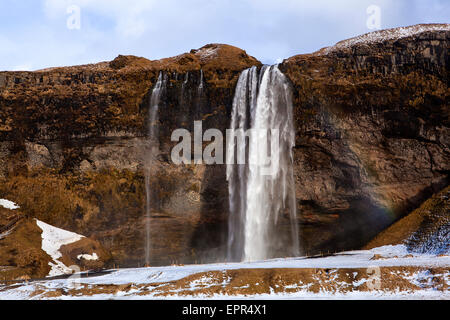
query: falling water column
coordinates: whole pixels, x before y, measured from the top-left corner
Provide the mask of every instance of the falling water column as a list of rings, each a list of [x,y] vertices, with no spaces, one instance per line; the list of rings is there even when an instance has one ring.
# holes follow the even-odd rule
[[[156,198],[151,196],[155,194],[155,190],[152,190],[151,181],[152,175],[156,167],[156,163],[159,152],[159,123],[158,114],[161,97],[166,88],[167,80],[167,76],[161,72],[160,72],[156,83],[154,87],[150,98],[149,117],[149,133],[148,137],[149,147],[147,156],[145,160],[145,179],[146,201],[146,215],[145,222],[146,231],[145,254],[145,264],[150,266],[150,223],[152,200]]]
[[[289,82],[276,66],[265,66],[260,70],[259,78],[256,66],[243,71],[238,81],[232,108],[231,130],[233,134],[238,130],[252,129],[252,133],[249,143],[238,143],[236,149],[236,140],[227,141],[227,178],[229,186],[229,200],[230,208],[228,250],[228,257],[229,261],[242,260],[256,260],[265,259],[277,256],[279,248],[289,247],[291,255],[299,255],[298,231],[296,213],[295,187],[293,173],[293,156],[292,151],[295,141],[292,110],[292,92]],[[289,214],[291,237],[289,243],[277,231],[281,214]],[[277,150],[272,148],[268,150],[260,146],[266,146],[268,137],[275,137],[276,133],[278,139]],[[241,152],[246,152],[245,164],[234,164],[234,153],[235,147],[237,156]],[[260,159],[269,156],[269,163],[263,166],[259,163]],[[267,174],[267,166],[271,168],[270,174]]]
[[[248,261],[265,259],[277,256],[276,248],[280,246],[281,236],[276,233],[276,227],[282,214],[288,211],[291,228],[291,255],[298,255],[299,251],[298,236],[298,228],[296,220],[295,189],[293,174],[293,148],[295,144],[295,133],[293,123],[291,88],[286,78],[276,66],[272,66],[263,71],[259,89],[255,112],[252,124],[253,131],[249,147],[249,168],[247,188],[247,204],[245,220],[245,236],[244,259]],[[268,166],[262,166],[258,161],[266,156],[270,154]],[[278,135],[275,140],[277,149],[267,140],[272,135]],[[269,144],[269,150],[260,147]]]

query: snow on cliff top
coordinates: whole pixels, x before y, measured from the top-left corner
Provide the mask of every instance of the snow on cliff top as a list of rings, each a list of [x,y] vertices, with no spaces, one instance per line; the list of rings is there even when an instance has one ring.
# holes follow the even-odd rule
[[[352,38],[345,40],[339,42],[333,46],[327,47],[317,52],[319,55],[323,54],[327,54],[331,52],[351,47],[358,44],[369,44],[391,40],[404,38],[417,35],[424,32],[431,31],[450,31],[450,24],[420,24],[418,25],[381,30],[368,33]]]

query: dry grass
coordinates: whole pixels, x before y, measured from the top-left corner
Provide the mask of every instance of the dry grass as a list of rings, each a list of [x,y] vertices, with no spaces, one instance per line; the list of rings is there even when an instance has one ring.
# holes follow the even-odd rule
[[[41,169],[26,175],[20,175],[4,179],[0,184],[0,196],[18,202],[22,210],[27,216],[36,218],[58,227],[73,230],[85,234],[95,229],[99,230],[107,223],[114,221],[111,216],[118,215],[126,208],[129,213],[134,205],[134,212],[137,216],[141,209],[143,194],[143,177],[137,173],[133,173],[126,170],[122,171],[114,170],[98,172],[92,172],[79,175],[71,173],[60,174],[53,170]]]
[[[17,224],[8,236],[0,240],[0,266],[6,266],[5,269],[0,268],[0,280],[6,280],[16,279],[21,277],[32,278],[41,278],[47,275],[50,270],[50,266],[48,264],[52,259],[41,249],[42,243],[41,235],[42,231],[36,224],[34,220],[30,219],[24,219],[17,223]]]

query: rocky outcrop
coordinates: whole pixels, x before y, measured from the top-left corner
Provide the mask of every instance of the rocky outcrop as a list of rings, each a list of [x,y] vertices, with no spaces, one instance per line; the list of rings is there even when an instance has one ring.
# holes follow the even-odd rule
[[[104,268],[106,264],[111,258],[110,253],[106,251],[103,247],[98,241],[87,238],[84,237],[78,241],[65,245],[61,246],[59,250],[62,256],[60,260],[64,265],[68,266],[72,266],[76,265],[82,270],[99,270]]]
[[[171,132],[178,127],[193,131],[193,120],[203,120],[203,130],[210,128],[225,130],[228,126],[235,85],[241,70],[261,63],[240,49],[226,45],[213,44],[175,57],[155,61],[129,56],[120,56],[110,62],[74,67],[48,69],[34,72],[0,72],[0,196],[16,201],[26,214],[56,226],[95,238],[112,253],[112,263],[122,266],[138,266],[144,263],[145,225],[150,222],[152,260],[154,264],[211,261],[223,258],[227,232],[228,198],[224,165],[174,165],[170,160]],[[295,168],[297,206],[303,249],[307,253],[359,248],[397,219],[416,207],[428,197],[448,184],[449,132],[448,48],[450,32],[447,24],[383,31],[348,40],[312,54],[296,56],[283,61],[280,68],[291,81],[294,89],[294,108],[296,129]],[[145,217],[145,191],[143,171],[148,150],[149,108],[151,92],[160,72],[164,73],[168,80],[159,111],[161,150],[151,183],[157,190],[150,217]]]

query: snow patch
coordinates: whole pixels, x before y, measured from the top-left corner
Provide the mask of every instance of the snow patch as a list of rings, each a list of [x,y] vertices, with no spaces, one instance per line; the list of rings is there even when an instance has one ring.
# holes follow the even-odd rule
[[[194,54],[198,56],[199,56],[200,59],[203,60],[209,59],[214,57],[217,56],[219,47],[208,47],[210,48],[205,48],[201,49]]]
[[[39,220],[35,219],[38,227],[42,229],[42,250],[46,252],[53,260],[53,262],[49,262],[51,269],[48,276],[57,276],[63,274],[71,274],[73,270],[66,266],[61,262],[57,260],[63,256],[59,250],[61,246],[73,243],[78,241],[84,237],[84,236],[71,232],[52,226],[43,222]]]
[[[88,260],[98,260],[98,256],[95,252],[91,255],[87,254],[81,254],[77,256],[78,261],[79,260],[83,259]]]
[[[0,206],[1,206],[7,209],[14,210],[20,208],[18,205],[11,201],[4,199],[0,199]]]
[[[128,291],[123,291],[113,294],[99,294],[91,296],[60,296],[55,299],[160,299],[158,287],[179,279],[201,272],[251,268],[350,268],[394,266],[450,267],[450,256],[441,257],[429,254],[410,254],[404,245],[378,247],[370,250],[349,251],[327,257],[318,257],[310,258],[304,257],[266,260],[255,262],[229,263],[141,268],[113,270],[108,274],[91,277],[82,277],[77,278],[78,283],[88,287],[97,285],[122,284],[130,284],[134,287]],[[406,290],[380,291],[382,290],[344,292],[349,285],[358,287],[371,280],[371,278],[355,279],[351,284],[337,281],[336,270],[330,270],[330,280],[325,280],[323,284],[334,284],[335,291],[324,288],[317,293],[308,291],[313,282],[291,284],[283,288],[289,291],[293,290],[296,292],[281,292],[276,294],[272,287],[271,294],[240,294],[234,295],[220,294],[210,295],[206,294],[184,295],[186,287],[170,291],[176,295],[164,297],[167,299],[315,299],[450,299],[450,291],[442,291],[442,284],[436,283],[432,279],[443,276],[448,286],[450,276],[448,270],[441,274],[432,274],[426,270],[413,272],[403,271],[392,271],[392,274],[402,278],[418,286],[418,290]],[[66,290],[71,283],[68,279],[55,279],[27,284],[0,292],[0,299],[41,299],[42,295],[32,295],[38,289],[50,290],[59,289]],[[194,291],[215,286],[229,286],[232,279],[224,277],[222,281],[205,273],[203,277],[191,281],[187,288]],[[151,284],[154,292],[140,296],[146,290],[136,287],[141,284]],[[381,255],[384,259],[371,260],[375,254]],[[244,283],[241,287],[245,288],[249,285]],[[359,273],[353,272],[354,278]]]
[[[125,284],[132,283],[136,284],[155,283],[163,283],[178,280],[191,275],[202,272],[257,268],[362,268],[375,267],[404,266],[415,266],[446,267],[450,266],[450,256],[439,257],[435,255],[425,254],[416,254],[408,252],[406,246],[402,245],[390,245],[367,250],[349,251],[340,253],[329,257],[321,257],[309,258],[305,257],[276,259],[272,259],[263,261],[232,263],[221,263],[197,265],[173,266],[154,267],[144,268],[134,268],[115,270],[111,273],[93,278],[83,278],[80,282],[90,284]],[[383,259],[372,260],[375,254],[382,255]]]

